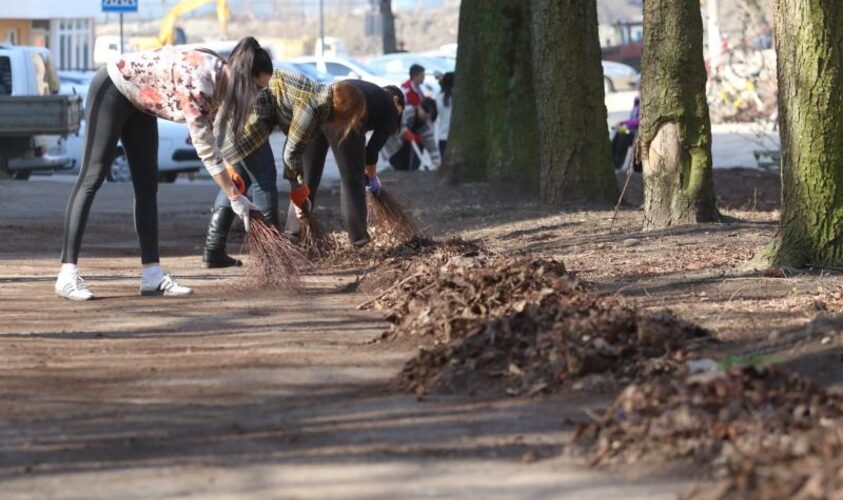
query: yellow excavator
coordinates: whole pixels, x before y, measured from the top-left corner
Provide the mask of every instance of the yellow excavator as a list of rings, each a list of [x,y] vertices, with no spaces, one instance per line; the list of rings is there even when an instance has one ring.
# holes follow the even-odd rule
[[[159,33],[157,37],[139,37],[131,39],[130,44],[134,50],[149,50],[176,43],[177,30],[175,24],[179,17],[186,13],[210,3],[215,2],[218,22],[220,27],[221,39],[226,41],[227,37],[227,24],[230,14],[227,0],[183,0],[169,10],[160,23]]]

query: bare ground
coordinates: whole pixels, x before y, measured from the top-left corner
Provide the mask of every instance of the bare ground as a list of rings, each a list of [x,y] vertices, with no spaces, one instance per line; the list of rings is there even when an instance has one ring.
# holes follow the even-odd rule
[[[478,399],[455,397],[416,398],[396,392],[391,382],[416,347],[411,343],[372,344],[386,326],[381,316],[354,308],[371,296],[348,288],[365,269],[328,272],[308,278],[307,292],[291,295],[280,292],[237,293],[231,286],[241,270],[201,270],[200,250],[213,188],[208,184],[163,185],[159,194],[163,264],[198,293],[184,300],[137,297],[137,249],[131,221],[131,186],[107,184],[97,197],[84,244],[82,269],[99,300],[81,304],[56,299],[51,289],[60,245],[63,210],[71,185],[60,182],[4,182],[0,187],[0,347],[5,364],[0,370],[0,489],[3,498],[65,497],[106,498],[164,497],[325,498],[463,497],[480,498],[673,498],[695,481],[692,473],[663,470],[592,470],[559,453],[587,412],[606,405],[607,396],[582,392],[539,398]],[[525,249],[560,258],[578,275],[645,308],[669,308],[686,319],[712,329],[722,342],[712,355],[764,353],[836,387],[840,382],[840,329],[835,314],[843,305],[840,276],[817,272],[782,278],[760,276],[747,267],[748,260],[775,236],[777,212],[729,211],[739,222],[640,234],[641,211],[622,209],[610,232],[612,211],[557,212],[523,196],[478,185],[447,187],[431,174],[386,175],[386,185],[409,202],[430,235],[477,237],[499,252]],[[757,186],[775,185],[768,177],[747,182],[746,172],[717,173],[724,207],[760,208]],[[334,222],[338,195],[323,194],[327,207],[319,216]]]

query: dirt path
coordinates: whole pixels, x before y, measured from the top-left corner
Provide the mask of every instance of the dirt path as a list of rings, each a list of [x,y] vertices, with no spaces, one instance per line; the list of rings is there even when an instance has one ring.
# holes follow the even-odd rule
[[[385,326],[379,315],[354,310],[367,297],[343,291],[356,274],[340,273],[311,277],[306,293],[291,296],[275,292],[237,293],[229,287],[239,271],[206,271],[199,267],[200,248],[213,189],[210,185],[163,185],[160,196],[163,265],[198,293],[186,299],[138,298],[136,245],[131,219],[130,186],[107,184],[97,198],[84,245],[82,269],[100,300],[81,304],[55,299],[51,288],[60,244],[62,215],[71,184],[37,181],[2,184],[0,227],[0,395],[0,498],[153,498],[190,496],[238,498],[335,498],[455,497],[476,498],[672,498],[690,485],[689,480],[654,476],[638,481],[588,469],[559,455],[587,408],[601,407],[606,397],[578,394],[545,398],[490,401],[451,397],[416,398],[394,392],[389,382],[412,352],[412,346],[371,344]]]

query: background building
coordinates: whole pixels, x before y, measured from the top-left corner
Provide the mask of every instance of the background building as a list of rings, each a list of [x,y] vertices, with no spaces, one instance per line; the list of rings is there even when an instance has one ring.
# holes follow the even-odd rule
[[[94,21],[100,12],[101,2],[97,0],[27,0],[23,1],[5,1],[0,12],[0,42],[18,45],[31,45],[47,47],[51,50],[56,67],[63,70],[86,70],[93,69]]]

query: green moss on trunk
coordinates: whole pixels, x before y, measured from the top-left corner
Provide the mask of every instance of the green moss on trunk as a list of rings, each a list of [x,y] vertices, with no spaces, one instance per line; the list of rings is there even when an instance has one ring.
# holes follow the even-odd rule
[[[541,195],[543,201],[556,205],[574,206],[595,205],[612,205],[617,199],[617,185],[611,160],[610,146],[606,126],[607,121],[596,8],[596,0],[534,0],[532,4],[533,72],[536,91],[541,155]]]
[[[777,240],[769,254],[773,264],[799,267],[807,265],[822,267],[843,267],[843,100],[840,95],[843,84],[843,7],[838,0],[778,0],[776,11],[776,32],[778,63],[780,120],[782,155],[782,206],[781,227]]]
[[[647,0],[644,5],[645,38],[642,59],[641,125],[640,132],[645,188],[645,229],[656,229],[681,224],[718,221],[721,217],[716,207],[712,175],[711,142],[711,127],[705,93],[706,77],[702,46],[703,35],[700,9],[698,0]]]
[[[485,101],[477,97],[483,85],[483,69],[481,37],[475,26],[480,20],[483,0],[463,0],[460,9],[458,55],[453,104],[452,120],[448,146],[441,172],[452,181],[479,180],[486,178],[486,165],[487,159],[485,121]]]
[[[471,180],[486,179],[498,182],[513,182],[534,188],[538,187],[538,125],[536,120],[535,99],[532,82],[529,19],[529,3],[518,0],[464,0],[461,6],[458,58],[454,96],[454,107],[449,145],[444,171],[455,180]]]

